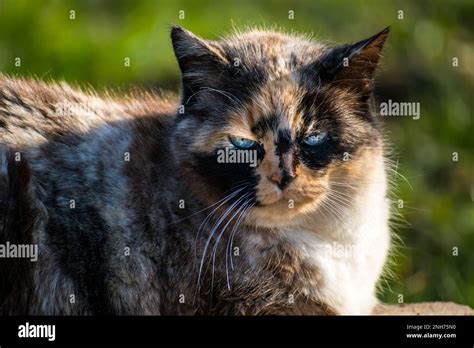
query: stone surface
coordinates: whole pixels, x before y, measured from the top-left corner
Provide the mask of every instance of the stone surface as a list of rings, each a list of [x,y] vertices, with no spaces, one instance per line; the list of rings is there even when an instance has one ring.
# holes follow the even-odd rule
[[[424,303],[402,304],[382,304],[377,306],[372,314],[379,315],[474,315],[474,310],[468,306],[464,305],[460,305],[452,302],[422,302]]]

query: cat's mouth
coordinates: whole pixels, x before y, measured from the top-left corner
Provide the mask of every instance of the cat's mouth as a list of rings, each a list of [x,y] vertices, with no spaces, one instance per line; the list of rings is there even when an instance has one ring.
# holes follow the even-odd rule
[[[290,188],[283,190],[276,188],[275,190],[264,192],[258,192],[257,195],[256,215],[261,216],[262,219],[269,219],[274,220],[285,219],[290,220],[296,217],[301,213],[304,213],[315,208],[321,200],[323,200],[325,196],[324,190],[313,190],[309,191],[296,188]]]
[[[294,187],[283,190],[277,190],[270,192],[257,194],[257,203],[250,212],[246,218],[246,224],[271,228],[289,226],[300,223],[300,218],[319,210],[321,206],[328,196],[324,189],[306,189]]]
[[[306,204],[312,201],[316,201],[320,200],[326,191],[323,187],[311,187],[307,188],[294,184],[288,186],[283,189],[279,188],[277,185],[266,183],[260,183],[257,188],[256,192],[256,196],[259,206],[288,205],[290,209],[297,205]]]

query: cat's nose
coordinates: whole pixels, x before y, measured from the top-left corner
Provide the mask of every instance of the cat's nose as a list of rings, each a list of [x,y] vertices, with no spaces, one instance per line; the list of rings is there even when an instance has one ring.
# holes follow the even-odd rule
[[[272,182],[278,186],[279,186],[281,181],[282,181],[282,174],[280,172],[276,172],[268,176],[268,179]]]
[[[268,175],[268,179],[274,183],[276,185],[282,190],[283,190],[294,180],[295,176],[293,172],[287,171],[286,170],[282,172],[276,172],[269,176]]]

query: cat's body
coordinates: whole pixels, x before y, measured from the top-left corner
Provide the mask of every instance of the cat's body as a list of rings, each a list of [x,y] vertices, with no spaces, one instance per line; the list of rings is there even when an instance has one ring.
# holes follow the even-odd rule
[[[128,98],[101,97],[84,93],[68,87],[0,77],[0,235],[0,243],[37,244],[39,248],[38,262],[22,259],[0,259],[0,314],[369,314],[375,304],[375,286],[384,265],[389,245],[388,209],[382,139],[367,107],[368,120],[339,121],[338,126],[324,126],[331,135],[329,149],[318,148],[319,157],[302,145],[298,145],[299,156],[290,133],[282,144],[287,124],[297,135],[296,116],[284,117],[294,101],[293,115],[304,114],[296,100],[309,109],[343,110],[363,102],[340,89],[330,91],[341,104],[336,108],[327,103],[321,83],[324,73],[311,88],[317,92],[310,104],[294,85],[313,83],[286,71],[306,69],[311,49],[317,61],[328,51],[321,46],[281,35],[259,33],[240,40],[250,42],[238,60],[246,71],[229,74],[235,84],[248,82],[251,75],[257,80],[245,88],[228,87],[226,92],[212,73],[220,58],[229,61],[240,52],[232,39],[221,45],[194,41],[194,50],[206,49],[191,60],[183,47],[187,40],[201,40],[176,27],[173,31],[173,41],[184,79],[183,103],[187,110],[181,115],[177,98],[164,99],[152,94],[137,94]],[[251,170],[244,164],[215,164],[215,144],[224,140],[213,127],[229,127],[223,120],[200,124],[201,120],[215,117],[209,107],[233,120],[232,129],[241,129],[235,135],[244,138],[242,127],[247,124],[261,142],[258,166]],[[246,120],[240,124],[235,118],[236,110],[267,115],[264,122]],[[321,209],[319,204],[329,190],[336,190],[333,204]],[[271,57],[283,44],[289,50],[280,61]],[[262,61],[253,67],[245,60],[257,55],[256,46]],[[199,57],[213,60],[205,69]],[[207,75],[205,88],[195,86],[203,81],[203,72]],[[267,142],[270,134],[278,134],[278,140]],[[348,153],[352,159],[342,161],[338,157]],[[295,56],[298,51],[306,52],[304,58]]]

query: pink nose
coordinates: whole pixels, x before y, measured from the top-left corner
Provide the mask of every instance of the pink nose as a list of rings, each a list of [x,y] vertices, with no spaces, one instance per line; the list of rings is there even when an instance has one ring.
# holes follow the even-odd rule
[[[279,186],[282,180],[282,176],[281,173],[277,172],[276,172],[274,173],[273,173],[269,176],[268,177],[269,180],[278,186]]]
[[[291,172],[286,172],[286,171],[282,173],[273,173],[272,175],[268,176],[268,179],[278,186],[281,190],[283,190],[292,182],[295,177],[295,175]]]

